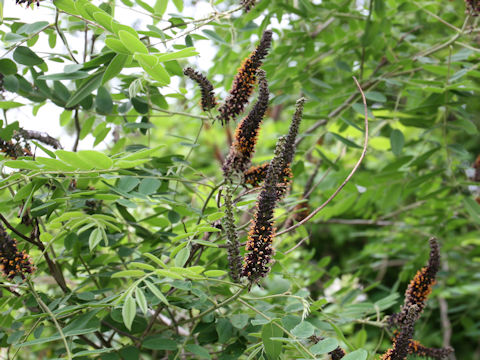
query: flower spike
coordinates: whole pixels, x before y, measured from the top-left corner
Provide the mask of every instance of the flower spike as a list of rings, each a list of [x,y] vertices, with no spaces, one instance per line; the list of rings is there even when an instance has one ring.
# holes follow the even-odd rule
[[[240,279],[241,263],[242,261],[239,250],[240,244],[238,238],[238,234],[235,227],[235,220],[233,210],[234,206],[232,200],[232,189],[230,185],[231,184],[227,184],[224,194],[225,216],[223,220],[225,226],[227,238],[227,242],[228,260],[230,271],[229,273],[232,280],[238,283]]]
[[[224,104],[220,106],[219,111],[220,113],[218,117],[222,124],[227,123],[238,115],[243,112],[245,106],[248,102],[249,98],[253,91],[256,80],[257,71],[263,63],[263,60],[266,56],[271,45],[272,37],[272,30],[265,30],[259,44],[255,50],[251,54],[243,63],[234,79],[232,88],[229,93],[229,95],[226,99]]]
[[[296,103],[296,109],[289,130],[289,132],[286,138],[286,142],[282,157],[283,166],[277,190],[277,197],[279,201],[286,193],[291,182],[292,174],[291,167],[290,167],[294,157],[296,149],[296,139],[298,134],[300,123],[302,119],[304,104],[306,100],[305,98],[300,98]],[[252,186],[257,186],[265,179],[268,167],[268,163],[253,167],[244,172],[244,183],[254,185]]]
[[[417,273],[410,283],[406,291],[405,296],[404,304],[401,309],[400,313],[392,315],[388,321],[392,324],[402,323],[406,318],[408,309],[413,305],[418,306],[420,312],[422,312],[426,304],[428,296],[431,292],[432,288],[435,283],[435,278],[440,266],[440,259],[439,246],[437,241],[434,237],[429,240],[431,249],[428,264],[420,270]]]
[[[223,170],[226,177],[233,171],[244,172],[250,164],[255,148],[261,123],[262,121],[268,106],[269,94],[268,84],[263,70],[259,70],[257,74],[259,78],[259,94],[258,99],[252,110],[249,113],[238,125],[235,134],[235,138],[223,166]]]
[[[200,86],[201,90],[201,106],[203,111],[207,111],[215,107],[217,104],[214,94],[214,88],[210,81],[202,74],[190,67],[184,68],[184,74],[194,81]]]
[[[268,265],[271,261],[271,257],[274,251],[272,245],[274,234],[273,219],[274,211],[277,201],[277,187],[283,165],[283,161],[282,154],[284,150],[285,142],[285,137],[281,137],[278,141],[275,151],[275,156],[270,164],[264,184],[258,198],[256,213],[250,229],[246,246],[247,254],[245,255],[242,276],[247,277],[250,283],[255,283],[261,278],[266,276],[270,269]]]
[[[241,5],[244,6],[246,12],[249,12],[256,4],[256,0],[241,0]]]
[[[19,276],[23,279],[25,279],[27,273],[34,273],[34,268],[29,255],[24,251],[19,251],[17,245],[17,241],[8,235],[3,226],[0,224],[0,270],[3,274],[3,275],[9,279],[13,279],[15,276]]]
[[[382,356],[381,360],[405,360],[409,352],[409,348],[414,332],[414,326],[416,321],[420,315],[421,311],[417,305],[412,305],[405,309],[406,314],[404,319],[401,325],[400,331],[394,339],[392,347]]]

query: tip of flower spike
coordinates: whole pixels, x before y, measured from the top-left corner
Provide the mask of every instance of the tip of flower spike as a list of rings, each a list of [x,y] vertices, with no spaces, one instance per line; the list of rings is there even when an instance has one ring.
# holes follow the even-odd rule
[[[272,36],[272,30],[265,30],[259,44],[247,59],[243,63],[234,79],[233,84],[228,96],[218,110],[220,113],[217,118],[221,123],[222,125],[227,124],[230,120],[234,120],[237,116],[243,112],[245,107],[249,100],[250,95],[252,94],[257,77],[257,71],[263,63],[263,59],[267,56],[271,44]]]
[[[210,81],[201,73],[197,71],[190,67],[185,68],[183,73],[198,84],[201,90],[201,106],[203,111],[207,111],[215,107],[217,104],[214,93],[214,88]]]
[[[256,4],[256,0],[242,0],[241,3],[242,6],[244,6],[245,12],[249,12]]]
[[[431,248],[428,264],[427,266],[429,270],[429,272],[433,274],[434,277],[437,272],[438,272],[440,265],[440,253],[439,246],[438,242],[436,238],[433,237],[429,239],[430,248]]]

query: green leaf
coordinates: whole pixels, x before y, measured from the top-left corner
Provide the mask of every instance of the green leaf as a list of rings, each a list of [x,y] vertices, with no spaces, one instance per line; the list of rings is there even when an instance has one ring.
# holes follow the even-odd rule
[[[49,26],[49,22],[45,21],[39,21],[32,23],[28,24],[24,24],[18,28],[16,32],[17,34],[21,34],[32,35]]]
[[[5,161],[4,165],[11,168],[16,169],[23,169],[38,170],[40,164],[34,161],[30,160],[23,159],[21,160],[13,160]]]
[[[112,22],[114,21],[112,17],[108,14],[104,12],[100,11],[93,13],[93,16],[97,23],[99,24],[108,30],[108,31],[113,32]]]
[[[75,71],[73,72],[61,73],[45,75],[38,76],[38,79],[43,80],[73,80],[82,79],[86,78],[90,76],[87,72],[81,71]]]
[[[206,29],[201,31],[209,38],[214,41],[224,45],[228,45],[228,43],[226,42],[214,31]]]
[[[102,79],[102,84],[104,84],[110,80],[116,77],[121,72],[125,65],[131,58],[130,56],[123,54],[117,54],[112,60],[105,71],[105,72]]]
[[[71,97],[65,106],[66,108],[70,108],[75,106],[89,95],[95,90],[100,87],[103,75],[103,70],[93,75],[82,84],[75,93],[73,93]]]
[[[16,63],[9,59],[3,58],[5,59],[0,59],[0,73],[1,73],[6,76],[7,75],[12,75],[17,73],[18,69]]]
[[[265,352],[269,360],[275,360],[279,359],[283,347],[282,343],[271,339],[272,338],[280,337],[284,334],[282,330],[272,323],[269,323],[262,326],[261,336]]]
[[[167,351],[165,350],[173,351],[177,349],[177,343],[174,341],[170,339],[165,338],[163,335],[153,335],[155,336],[148,337],[143,341],[142,346],[143,347],[147,349],[158,350],[162,350]]]
[[[374,91],[370,91],[365,93],[365,97],[369,100],[378,102],[382,102],[382,103],[387,101],[387,98],[381,93]]]
[[[34,52],[29,48],[24,46],[18,46],[13,53],[13,59],[18,63],[23,65],[30,66],[39,65],[44,63],[43,59],[41,58]]]
[[[475,222],[480,225],[480,204],[478,204],[475,200],[470,197],[465,197],[463,200],[464,205],[467,211]]]
[[[352,141],[348,139],[347,139],[340,135],[336,133],[330,132],[331,136],[332,135],[347,146],[349,147],[358,148],[363,148]]]
[[[83,150],[78,152],[77,153],[78,157],[84,162],[92,164],[94,168],[101,169],[108,169],[112,167],[113,163],[112,159],[111,159],[103,153],[101,152],[90,150]]]
[[[295,336],[301,338],[307,338],[313,335],[315,328],[310,322],[306,321],[303,321],[290,331]]]
[[[168,267],[166,265],[166,264],[157,257],[155,255],[148,253],[144,253],[143,256],[144,256],[151,260],[161,267],[164,268]]]
[[[129,263],[129,265],[130,267],[134,267],[145,270],[154,271],[155,269],[155,267],[151,265],[145,263],[137,262],[133,262]]]
[[[89,248],[92,252],[101,241],[103,237],[102,234],[102,232],[100,228],[96,227],[90,234],[89,239]]]
[[[120,40],[124,46],[128,49],[130,53],[137,53],[148,54],[148,50],[141,40],[140,40],[130,32],[124,30],[120,30],[118,33]]]
[[[162,85],[166,85],[170,83],[170,77],[168,73],[162,65],[158,61],[157,57],[148,54],[136,53],[134,56],[134,58],[147,73],[155,80],[159,81]]]
[[[232,315],[230,318],[231,321],[233,326],[238,329],[243,329],[248,324],[249,316],[246,314],[234,314],[236,315]]]
[[[141,288],[137,287],[135,290],[135,298],[138,305],[138,306],[145,316],[147,314],[148,308],[147,301],[144,293]]]
[[[122,315],[123,321],[126,327],[130,330],[134,319],[136,314],[136,303],[131,294],[128,294],[125,299],[125,301],[122,308]]]
[[[227,342],[232,336],[233,332],[233,327],[231,323],[228,319],[224,318],[219,318],[216,325],[216,329],[218,336],[218,341],[223,344]]]
[[[168,300],[166,298],[160,290],[152,283],[146,280],[144,280],[145,285],[146,285],[151,292],[160,300],[166,305],[168,306],[169,304]]]
[[[368,353],[366,350],[362,349],[358,349],[346,355],[342,360],[366,360],[368,355]]]
[[[188,247],[189,246],[186,246],[179,251],[175,257],[175,266],[179,267],[183,267],[188,259],[190,255],[190,251]]]
[[[8,109],[20,107],[26,105],[21,103],[12,101],[0,101],[0,109],[8,110]]]
[[[401,154],[404,144],[405,141],[403,133],[399,130],[398,129],[394,129],[391,133],[390,135],[390,139],[392,151],[395,156],[399,156]]]
[[[202,359],[211,359],[211,357],[208,351],[208,350],[201,346],[194,344],[187,344],[185,347],[186,350],[196,355],[195,358]]]
[[[138,190],[141,193],[145,195],[150,195],[156,193],[157,189],[161,186],[161,181],[157,179],[148,178],[141,180]]]
[[[120,40],[113,37],[107,37],[105,40],[105,45],[109,48],[111,49],[118,54],[121,54],[130,55],[131,53],[125,45]]]
[[[135,277],[139,277],[145,275],[145,272],[141,270],[122,270],[124,271],[120,271],[112,275],[112,278],[117,278],[124,277],[128,278]]]
[[[187,48],[186,48],[176,52],[158,55],[157,56],[157,57],[160,62],[164,62],[174,60],[180,58],[182,58],[194,56],[199,54],[195,49],[194,47],[189,47]]]
[[[168,0],[156,0],[154,7],[155,13],[155,14],[159,16],[163,16],[167,8],[168,2]]]
[[[109,114],[112,112],[113,108],[113,102],[110,93],[105,87],[102,86],[98,88],[96,99],[95,97],[96,108],[99,113],[105,114]]]
[[[96,165],[86,161],[82,158],[76,153],[63,150],[58,150],[54,153],[59,159],[72,166],[76,169],[85,170],[91,170]]]
[[[318,355],[324,354],[332,351],[338,347],[338,342],[336,339],[332,338],[327,338],[322,340],[318,343],[314,345],[310,348],[310,350],[313,354]]]
[[[204,275],[208,277],[218,277],[223,276],[227,274],[227,272],[222,270],[209,270],[204,272]]]
[[[51,158],[37,157],[36,160],[39,164],[46,165],[44,166],[48,169],[60,171],[71,171],[75,170],[75,168],[59,160]]]
[[[75,3],[73,0],[54,0],[53,2],[56,7],[61,10],[67,13],[75,15],[79,15],[79,12],[76,10]]]
[[[179,12],[182,12],[183,10],[183,0],[173,0],[174,3]]]

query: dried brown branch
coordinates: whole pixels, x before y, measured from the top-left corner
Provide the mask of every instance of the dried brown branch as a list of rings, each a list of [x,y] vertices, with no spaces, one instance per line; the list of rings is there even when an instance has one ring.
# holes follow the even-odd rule
[[[48,134],[46,133],[32,130],[20,129],[18,132],[24,139],[29,140],[36,140],[52,147],[55,149],[64,149],[59,141]]]

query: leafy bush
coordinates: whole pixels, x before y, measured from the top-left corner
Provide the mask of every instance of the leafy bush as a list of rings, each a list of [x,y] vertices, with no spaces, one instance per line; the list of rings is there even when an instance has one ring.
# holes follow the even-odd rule
[[[478,2],[385,0],[353,1],[264,0],[260,1],[92,1],[84,0],[16,1],[31,9],[14,18],[19,8],[9,0],[0,3],[3,55],[0,61],[1,109],[0,254],[1,288],[0,355],[6,359],[347,359],[402,359],[417,357],[479,359],[480,312],[477,306],[480,232],[479,57]],[[26,117],[41,123],[36,129],[27,128]],[[58,139],[47,132],[58,127],[63,133]]]

